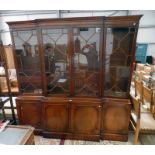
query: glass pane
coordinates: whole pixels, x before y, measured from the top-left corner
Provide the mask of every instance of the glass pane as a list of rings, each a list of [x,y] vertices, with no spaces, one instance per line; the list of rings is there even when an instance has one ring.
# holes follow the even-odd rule
[[[10,85],[11,92],[13,93],[17,93],[19,92],[18,85],[17,76],[16,71],[14,58],[13,54],[13,50],[12,46],[5,46],[4,49],[5,49],[6,59],[8,69],[8,73]]]
[[[17,31],[13,32],[14,39],[15,43],[16,51],[17,64],[18,70],[20,88],[20,92],[26,93],[30,93],[41,94],[42,92],[41,76],[39,59],[38,50],[36,50],[36,47],[38,47],[36,32],[35,30],[31,30],[27,31]]]
[[[104,91],[104,96],[125,97],[126,95],[129,83],[130,71],[130,67],[132,55],[132,43],[134,35],[135,29],[133,28],[107,28],[106,43],[106,47],[105,52],[106,50],[105,57],[105,76]]]
[[[0,51],[0,93],[2,93],[5,87],[6,89],[7,87],[7,85],[5,81],[6,81],[5,78],[6,74],[5,76],[5,73],[4,62],[5,64],[4,59],[2,53]]]
[[[1,92],[4,96],[4,94],[7,95],[8,94],[8,90],[7,81],[6,77],[2,77],[0,74],[0,94]]]
[[[2,96],[7,95],[8,95],[9,92],[8,91],[7,79],[6,66],[6,62],[4,52],[3,46],[1,43],[0,48],[0,93]]]
[[[47,82],[47,90],[49,94],[64,94],[68,95],[69,93],[69,79],[68,66],[69,66],[67,54],[68,52],[67,41],[68,43],[68,30],[66,29],[44,29],[42,30],[44,49],[45,67],[46,76]]]
[[[99,65],[99,52],[100,28],[74,28],[74,77],[75,91],[75,95],[86,96],[97,96],[98,94],[98,81],[99,74],[98,67],[99,69],[98,63]]]

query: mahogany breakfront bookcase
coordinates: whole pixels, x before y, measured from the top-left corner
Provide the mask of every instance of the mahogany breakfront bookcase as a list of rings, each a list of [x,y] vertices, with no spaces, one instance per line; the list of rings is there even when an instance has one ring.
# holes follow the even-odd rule
[[[14,47],[14,55],[16,63],[17,75],[20,94],[16,100],[17,104],[18,117],[20,124],[31,125],[34,127],[37,134],[41,134],[45,137],[65,138],[87,140],[98,140],[102,139],[127,141],[130,115],[130,108],[131,104],[129,98],[130,85],[134,59],[136,40],[139,22],[141,16],[120,16],[118,17],[92,17],[53,19],[40,19],[28,21],[8,22],[10,29]]]

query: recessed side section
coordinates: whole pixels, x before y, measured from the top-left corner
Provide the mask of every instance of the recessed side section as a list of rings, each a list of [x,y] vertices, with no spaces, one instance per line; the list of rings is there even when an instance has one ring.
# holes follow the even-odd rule
[[[42,130],[43,129],[42,122],[42,108],[41,97],[28,97],[28,96],[26,97],[22,96],[16,99],[17,108],[17,112],[19,121],[19,124],[24,125],[28,125],[33,126],[36,130],[35,129],[36,134]]]

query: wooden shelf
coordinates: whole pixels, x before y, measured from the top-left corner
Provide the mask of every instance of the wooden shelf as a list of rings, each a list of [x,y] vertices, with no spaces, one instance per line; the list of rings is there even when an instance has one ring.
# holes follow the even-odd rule
[[[11,93],[19,93],[19,91],[18,87],[11,87]],[[7,89],[2,89],[1,91],[2,95],[4,92],[4,94],[8,93],[8,89],[6,88]]]

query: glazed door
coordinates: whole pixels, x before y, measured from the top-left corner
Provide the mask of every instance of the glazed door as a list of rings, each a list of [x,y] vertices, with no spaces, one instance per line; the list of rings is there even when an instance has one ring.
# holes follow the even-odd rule
[[[17,108],[19,123],[23,125],[30,125],[36,128],[37,129],[41,129],[42,127],[42,120],[41,122],[42,116],[42,105],[40,101],[22,100],[18,100],[16,101],[17,105]]]
[[[72,133],[81,134],[90,134],[95,135],[100,134],[100,123],[101,111],[101,107],[100,103],[93,103],[88,101],[84,101],[84,103],[81,99],[81,101],[73,101],[73,103],[71,105],[71,131]]]
[[[131,78],[132,62],[134,58],[134,51],[135,43],[134,45],[137,28],[133,27],[121,27],[123,26],[117,27],[110,27],[110,26],[105,28],[105,50],[104,75],[104,87],[103,85],[104,91],[104,96],[112,97],[116,97],[127,98],[129,93],[130,83]]]
[[[68,130],[68,102],[66,101],[56,99],[56,100],[42,103],[44,104],[43,114],[44,112],[43,116],[44,120],[44,127],[45,131],[50,132],[67,132]]]
[[[74,67],[73,71],[74,71],[73,75],[74,83],[74,95],[77,96],[99,96],[99,53],[101,52],[100,49],[100,33],[101,29],[98,27],[80,27],[78,28],[73,28],[74,49],[73,62],[74,60]]]
[[[99,82],[100,78],[99,71],[99,62],[100,44],[100,33],[101,29],[98,27],[80,27],[78,28],[46,28],[42,29],[43,47],[44,60],[45,76],[45,83],[47,91],[47,94],[55,95],[62,94],[66,96],[99,96]]]
[[[70,95],[69,94],[70,79],[69,72],[69,61],[70,61],[68,57],[69,53],[68,46],[68,29],[64,28],[45,28],[43,29],[42,29],[43,49],[44,64],[45,76],[45,82],[44,80],[46,87],[46,94],[52,94],[50,95],[57,94],[63,94],[66,96]]]
[[[14,50],[16,60],[16,64],[18,76],[19,89],[20,93],[32,94],[39,95],[37,94],[42,94],[42,80],[41,75],[42,77],[41,70],[40,57],[38,47],[37,33],[35,29],[29,29],[27,30],[19,30],[13,31],[12,35],[13,35],[15,47],[15,52]]]

